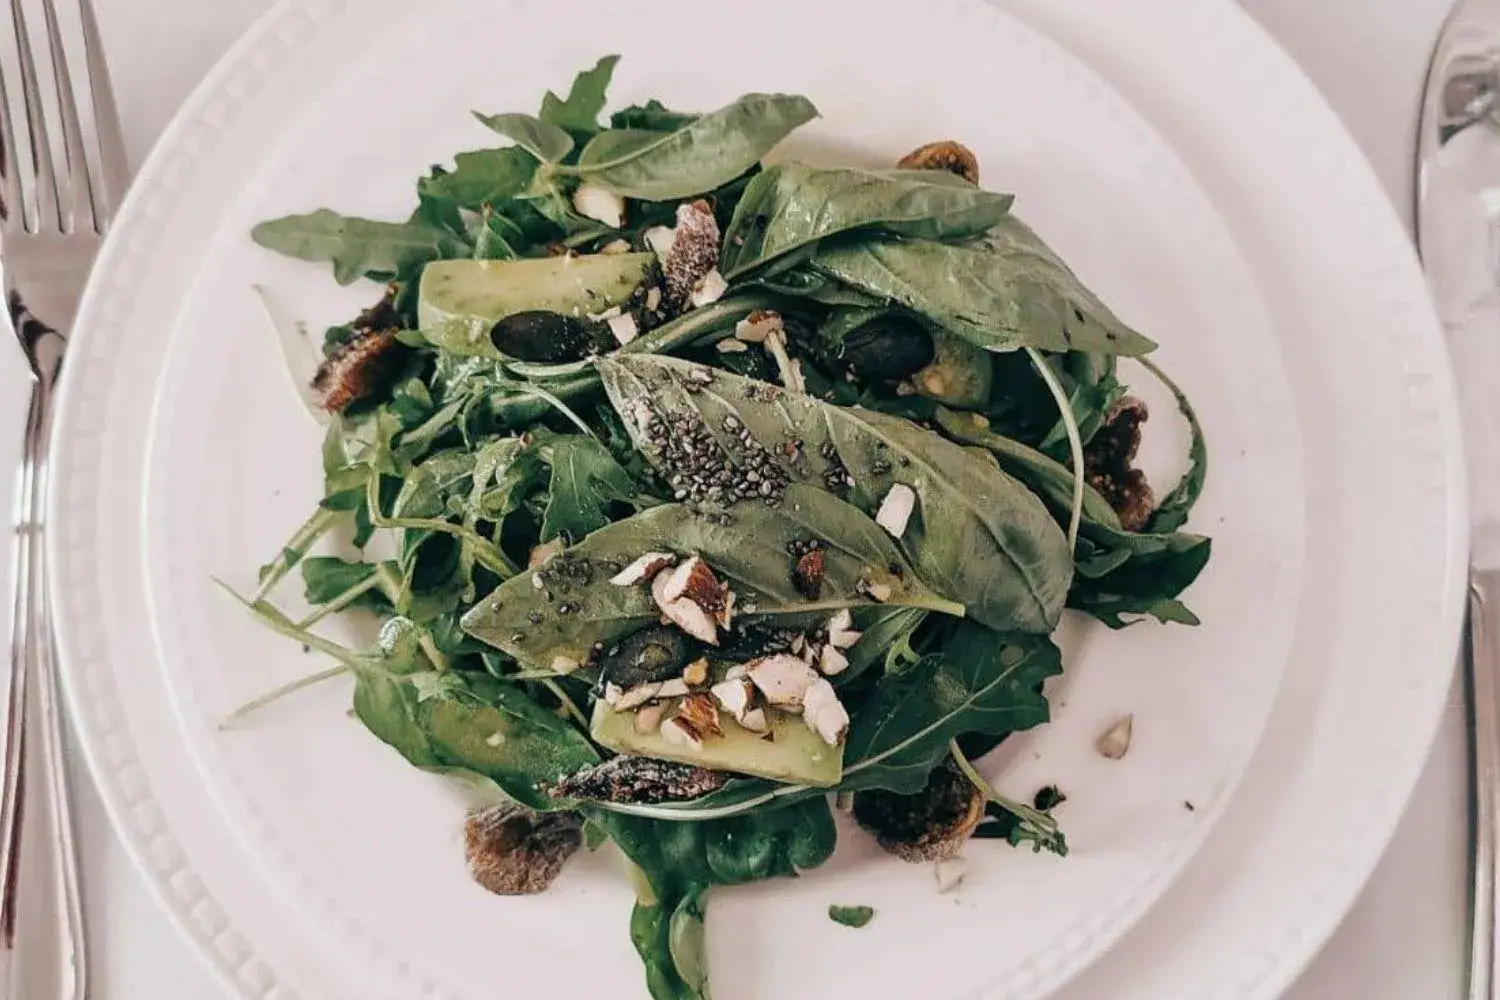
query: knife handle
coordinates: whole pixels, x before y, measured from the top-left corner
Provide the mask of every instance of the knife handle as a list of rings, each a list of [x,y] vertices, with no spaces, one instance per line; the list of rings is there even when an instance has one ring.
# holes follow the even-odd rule
[[[1500,839],[1500,571],[1475,572],[1470,580],[1469,635],[1465,672],[1471,746],[1470,849],[1472,906],[1469,1000],[1496,1000],[1496,880],[1497,843]]]

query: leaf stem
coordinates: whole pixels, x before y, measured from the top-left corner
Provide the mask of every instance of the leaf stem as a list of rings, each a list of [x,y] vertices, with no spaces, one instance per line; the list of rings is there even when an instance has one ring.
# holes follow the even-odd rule
[[[586,435],[592,438],[597,438],[592,429],[560,397],[546,389],[532,383],[501,380],[496,383],[521,394],[542,400],[566,417]]]
[[[268,566],[267,571],[250,601],[252,604],[264,600],[270,592],[303,557],[309,547],[332,528],[338,517],[339,512],[320,507],[297,530],[284,545],[274,561]]]
[[[1081,436],[1073,409],[1065,391],[1057,377],[1038,350],[1028,346],[1026,352],[1057,403],[1070,447],[1074,483],[1067,539],[1071,550],[1075,550],[1081,521],[1084,497],[1084,462]]]
[[[272,690],[244,704],[224,717],[219,724],[219,730],[225,730],[231,728],[250,715],[285,697],[328,680],[342,676],[351,672],[352,668],[344,663],[320,672],[297,679]]]
[[[366,482],[367,506],[371,522],[378,527],[393,529],[428,530],[450,534],[471,546],[477,560],[503,579],[515,576],[520,569],[501,551],[476,531],[441,519],[388,517],[381,512],[378,495],[378,475],[372,474]]]
[[[1060,831],[1056,820],[1034,808],[1006,797],[993,788],[978,772],[960,748],[956,738],[949,742],[950,754],[955,763],[972,784],[990,801],[1009,812],[1040,836],[1049,841],[1054,841]]]
[[[341,593],[328,602],[321,605],[296,623],[297,628],[309,628],[325,618],[346,608],[360,597],[382,584],[376,571],[359,583]]]

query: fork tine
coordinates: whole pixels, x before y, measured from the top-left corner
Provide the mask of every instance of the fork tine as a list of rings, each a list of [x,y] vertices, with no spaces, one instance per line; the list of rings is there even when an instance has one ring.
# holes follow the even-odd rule
[[[92,0],[80,0],[80,6],[88,76],[91,92],[95,125],[100,153],[100,172],[102,191],[95,191],[95,212],[96,228],[102,232],[119,207],[131,179],[120,120],[113,93],[107,64]]]
[[[55,6],[54,0],[42,0],[45,23],[58,98],[68,178],[67,186],[59,185],[59,196],[62,203],[62,220],[66,232],[78,227],[95,228],[90,179],[79,117]]]
[[[7,230],[24,230],[26,215],[15,136],[12,126],[12,109],[4,79],[4,74],[0,72],[0,228]]]
[[[22,0],[11,0],[12,18],[18,45],[24,103],[28,126],[35,181],[35,202],[38,212],[38,226],[43,230],[59,225],[56,179],[53,167],[51,148],[29,35]]]

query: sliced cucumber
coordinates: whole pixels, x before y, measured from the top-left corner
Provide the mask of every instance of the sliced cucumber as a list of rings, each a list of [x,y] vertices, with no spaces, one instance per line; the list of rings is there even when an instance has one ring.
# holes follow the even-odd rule
[[[454,354],[505,359],[489,338],[496,321],[517,313],[540,310],[581,319],[625,303],[636,289],[647,281],[655,265],[654,253],[627,253],[512,260],[446,260],[430,263],[422,273],[418,302],[418,324],[426,340]]]
[[[708,737],[700,750],[668,743],[658,732],[640,733],[635,730],[633,712],[616,712],[601,701],[596,703],[591,729],[594,740],[617,752],[674,761],[765,778],[770,780],[828,788],[838,783],[842,776],[843,747],[831,747],[810,730],[800,717],[774,714],[768,734],[754,733],[721,716],[724,737]]]

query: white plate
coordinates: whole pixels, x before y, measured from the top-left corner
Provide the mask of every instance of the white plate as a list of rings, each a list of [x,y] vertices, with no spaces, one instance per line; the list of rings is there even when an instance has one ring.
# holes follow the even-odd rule
[[[261,280],[315,322],[339,317],[365,297],[332,294],[325,276],[254,250],[243,233],[259,217],[329,203],[345,211],[397,215],[424,165],[485,141],[464,111],[526,107],[598,51],[625,51],[616,96],[710,105],[745,89],[803,89],[826,113],[813,138],[880,161],[936,134],[959,134],[977,146],[991,181],[1019,191],[1021,208],[1102,292],[1164,344],[1163,357],[1201,402],[1216,461],[1199,522],[1219,540],[1214,565],[1190,598],[1209,624],[1197,631],[1142,628],[1122,636],[1091,634],[1073,659],[1058,721],[1010,758],[1001,781],[1019,794],[1056,780],[1074,797],[1062,811],[1076,850],[1068,862],[986,850],[958,899],[933,896],[926,873],[887,862],[852,836],[830,868],[798,882],[720,895],[711,921],[719,996],[909,993],[1039,996],[1103,952],[1182,867],[1224,804],[1261,728],[1285,655],[1303,580],[1452,582],[1452,551],[1350,551],[1301,573],[1303,508],[1373,533],[1398,522],[1453,544],[1452,427],[1443,394],[1408,393],[1395,357],[1372,356],[1328,375],[1327,396],[1290,397],[1279,337],[1221,222],[1165,145],[1085,69],[1016,23],[968,3],[925,5],[919,22],[907,8],[779,3],[756,11],[766,22],[800,25],[769,54],[733,67],[652,27],[685,15],[713,36],[701,5],[635,4],[630,18],[572,16],[564,38],[541,5],[349,5],[329,1],[281,6],[224,63],[185,111],[147,168],[100,269],[74,354],[56,464],[56,588],[74,706],[112,814],[185,932],[243,996],[490,996],[499,984],[544,989],[548,971],[566,963],[575,988],[634,996],[641,978],[623,932],[629,892],[600,858],[579,862],[550,896],[496,901],[466,883],[456,849],[458,802],[431,779],[413,773],[342,717],[347,694],[331,688],[282,707],[242,733],[220,734],[214,722],[243,697],[307,669],[301,656],[233,615],[206,587],[210,573],[243,583],[316,497],[316,432],[297,411],[248,287]],[[1441,648],[1453,623],[1447,602],[1393,587],[1369,613],[1404,612],[1409,633]],[[1407,421],[1381,439],[1339,438],[1345,461],[1304,484],[1299,447],[1349,423]],[[817,39],[838,35],[856,52],[900,50],[946,72],[916,89],[868,57],[837,61]],[[1137,712],[1139,737],[1126,763],[1106,766],[1088,748],[1096,728],[1120,710]],[[950,969],[934,983],[913,950],[926,941],[987,956],[982,968]],[[861,934],[835,933],[822,911],[833,900],[874,902],[883,916]],[[1404,457],[1410,475],[1362,502],[1345,474]],[[536,41],[494,70],[494,32]],[[1369,645],[1369,690],[1400,670]],[[1360,649],[1357,622],[1338,620],[1340,649]],[[1360,330],[1325,333],[1352,355]],[[1422,719],[1391,738],[1426,743]],[[771,957],[803,971],[771,981]],[[1331,606],[1323,595],[1305,607],[1304,622]],[[1341,396],[1371,383],[1383,390],[1364,399]],[[387,152],[381,130],[396,127],[402,140]],[[1416,345],[1431,329],[1407,325]]]

